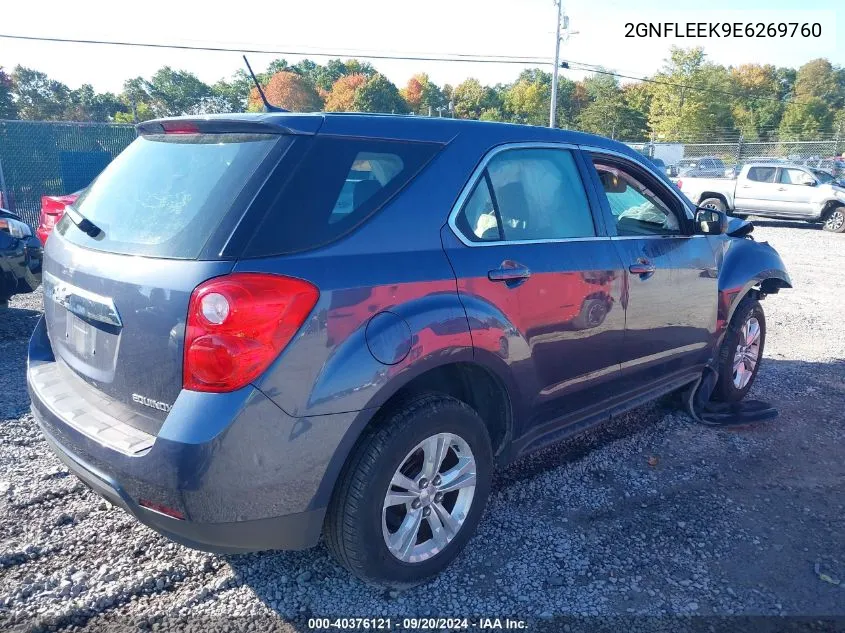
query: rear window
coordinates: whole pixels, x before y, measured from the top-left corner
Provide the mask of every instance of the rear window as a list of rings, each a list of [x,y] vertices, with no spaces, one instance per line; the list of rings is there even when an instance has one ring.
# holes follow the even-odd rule
[[[65,215],[56,230],[72,243],[92,249],[132,255],[184,259],[195,259],[215,229],[228,213],[258,167],[280,137],[266,134],[163,134],[139,137],[111,163],[73,205],[78,212],[101,229],[101,234],[93,238],[82,231]]]
[[[317,136],[257,229],[244,254],[249,257],[283,254],[312,249],[333,242],[354,229],[376,212],[414,177],[441,148],[440,144]],[[279,169],[289,169],[283,160]]]

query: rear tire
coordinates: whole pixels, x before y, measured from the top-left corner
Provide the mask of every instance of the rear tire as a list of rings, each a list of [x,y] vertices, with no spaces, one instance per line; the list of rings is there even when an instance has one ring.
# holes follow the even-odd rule
[[[718,369],[718,380],[712,396],[714,400],[730,403],[737,402],[743,399],[751,388],[756,378],[763,356],[766,332],[765,315],[759,301],[752,296],[746,296],[737,307],[729,325],[720,349]]]
[[[493,464],[492,446],[485,424],[474,410],[460,400],[440,394],[427,394],[405,402],[386,412],[381,421],[368,431],[354,450],[341,475],[329,506],[324,531],[328,548],[341,565],[365,582],[399,588],[416,585],[446,568],[471,538],[480,520],[489,495]],[[440,467],[426,466],[428,457],[435,454],[446,455],[444,459],[433,459]],[[400,538],[403,534],[414,534],[406,539]]]
[[[845,232],[845,207],[841,206],[837,206],[830,211],[825,218],[823,228],[826,231],[836,233],[841,233]]]

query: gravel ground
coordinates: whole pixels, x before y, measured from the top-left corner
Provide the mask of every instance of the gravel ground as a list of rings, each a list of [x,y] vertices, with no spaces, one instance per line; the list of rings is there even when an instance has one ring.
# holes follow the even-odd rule
[[[16,297],[0,316],[0,555],[0,628],[102,630],[114,625],[147,628],[306,630],[308,616],[511,616],[546,619],[559,616],[772,615],[845,616],[845,415],[845,338],[841,329],[845,306],[845,237],[798,225],[760,221],[755,236],[769,241],[782,253],[796,287],[764,301],[769,330],[764,362],[752,396],[774,402],[781,411],[777,420],[731,432],[696,426],[666,399],[555,448],[523,460],[497,475],[488,510],[475,538],[455,564],[432,583],[401,593],[379,591],[354,580],[332,561],[323,545],[311,551],[225,557],[193,551],[167,541],[87,490],[49,452],[29,414],[24,375],[26,341],[41,309],[41,294]]]

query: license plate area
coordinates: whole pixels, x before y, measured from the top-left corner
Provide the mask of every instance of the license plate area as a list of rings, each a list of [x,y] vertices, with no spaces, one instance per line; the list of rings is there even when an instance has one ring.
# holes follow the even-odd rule
[[[96,356],[96,342],[97,336],[95,327],[71,312],[67,312],[65,336],[68,348],[77,356],[81,359],[88,361],[93,360]]]

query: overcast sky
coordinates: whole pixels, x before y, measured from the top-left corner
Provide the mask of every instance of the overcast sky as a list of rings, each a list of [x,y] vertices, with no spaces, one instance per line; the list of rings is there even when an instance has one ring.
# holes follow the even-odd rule
[[[0,33],[9,34],[255,48],[296,51],[345,52],[354,57],[356,51],[387,53],[503,55],[553,57],[555,10],[553,0],[329,0],[221,3],[218,10],[213,3],[154,0],[131,4],[89,0],[4,1],[0,17]],[[845,0],[705,0],[706,9],[686,9],[676,0],[571,0],[564,3],[573,31],[578,31],[563,48],[562,58],[604,66],[629,75],[650,75],[660,67],[671,45],[703,45],[711,60],[727,65],[754,62],[797,67],[815,57],[827,57],[833,62],[845,66],[845,32],[837,33],[837,20],[845,29]],[[28,42],[0,39],[0,64],[8,69],[20,64],[44,71],[73,88],[88,82],[98,90],[119,92],[126,77],[149,76],[162,65],[188,70],[210,83],[230,75],[243,64],[238,53],[163,50],[57,43]],[[689,40],[659,38],[625,39],[626,22],[820,22],[822,38]],[[458,83],[470,75],[488,84],[511,81],[523,67],[504,64],[372,60],[373,65],[401,87],[413,73],[426,70],[437,83]],[[275,55],[250,55],[254,69],[262,70]],[[564,71],[573,80],[582,77],[582,72]],[[311,58],[324,63],[326,58],[311,54]],[[292,63],[302,57],[284,55]],[[122,12],[128,6],[137,10]]]

